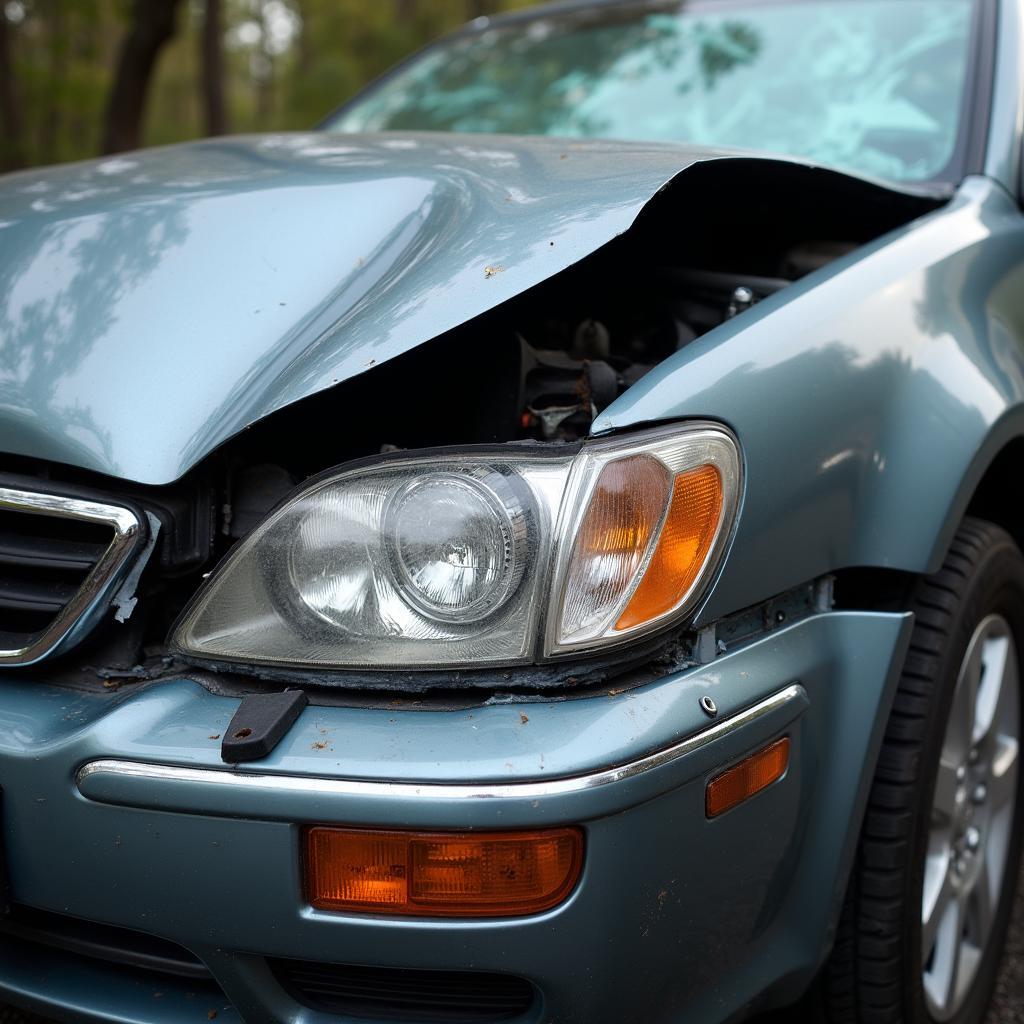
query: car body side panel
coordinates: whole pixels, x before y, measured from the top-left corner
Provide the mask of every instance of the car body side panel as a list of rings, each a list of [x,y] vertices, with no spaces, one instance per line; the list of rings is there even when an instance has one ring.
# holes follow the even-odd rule
[[[723,419],[740,437],[746,460],[746,491],[734,543],[719,580],[698,616],[701,623],[757,603],[802,581],[847,567],[885,567],[915,572],[935,570],[970,494],[963,483],[978,479],[1000,440],[1024,433],[1024,218],[1004,190],[987,179],[971,178],[949,206],[885,237],[855,257],[837,262],[698,340],[651,372],[596,420],[596,432],[620,430],[651,422],[692,417]]]

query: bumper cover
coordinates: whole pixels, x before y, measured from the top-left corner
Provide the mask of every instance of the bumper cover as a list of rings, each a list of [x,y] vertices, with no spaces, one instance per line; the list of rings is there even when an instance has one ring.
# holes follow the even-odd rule
[[[266,956],[353,964],[509,973],[529,979],[539,995],[522,1021],[588,1024],[673,1021],[719,1024],[754,1004],[781,1003],[800,994],[829,944],[911,617],[864,612],[817,615],[695,669],[617,695],[443,711],[308,707],[277,750],[255,768],[231,772],[219,760],[219,738],[238,704],[184,678],[116,694],[83,694],[11,678],[0,682],[0,784],[4,792],[4,839],[14,901],[21,904],[148,932],[184,946],[206,963],[223,992],[219,1020],[290,1021],[336,1020],[305,1009],[274,980]],[[586,829],[586,860],[582,880],[566,903],[540,916],[492,922],[383,919],[319,913],[302,904],[298,825],[311,822],[403,827],[496,829],[578,823]],[[205,997],[170,987],[161,997],[60,955],[53,961],[0,956],[0,991],[24,1003],[74,1019],[153,1021],[206,1019]],[[762,794],[713,822],[704,817],[704,783],[715,771],[784,733],[793,739],[788,776]],[[698,706],[702,694],[713,696],[720,713],[712,724]],[[179,997],[189,1015],[169,1011]]]

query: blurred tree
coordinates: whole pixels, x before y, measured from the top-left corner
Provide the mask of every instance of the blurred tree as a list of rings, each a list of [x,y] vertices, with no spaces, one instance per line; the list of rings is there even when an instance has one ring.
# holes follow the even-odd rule
[[[228,130],[257,131],[308,129],[367,82],[407,54],[472,17],[525,6],[529,0],[137,0],[0,0],[0,169],[82,158],[141,145],[164,144]]]
[[[13,29],[5,13],[0,10],[0,170],[11,170],[22,166],[24,161],[21,113],[14,75],[11,39]]]
[[[57,160],[59,139],[65,108],[65,97],[67,90],[68,54],[68,37],[66,13],[58,0],[44,0],[48,15],[46,22],[46,61],[49,73],[50,87],[46,95],[46,105],[39,122],[40,131],[39,144],[43,163],[51,163]]]
[[[175,34],[176,18],[180,0],[134,0],[131,27],[123,42],[105,119],[102,147],[104,154],[137,148],[140,144],[142,121],[149,85],[161,50]]]
[[[229,131],[225,97],[225,73],[223,49],[223,13],[221,0],[205,0],[205,7],[201,40],[202,85],[205,131],[207,135],[221,135]]]
[[[275,49],[273,40],[271,19],[275,17],[277,10],[275,0],[259,0],[257,7],[259,34],[258,38],[259,48],[251,63],[255,88],[257,116],[261,124],[269,124],[274,110],[275,86]]]

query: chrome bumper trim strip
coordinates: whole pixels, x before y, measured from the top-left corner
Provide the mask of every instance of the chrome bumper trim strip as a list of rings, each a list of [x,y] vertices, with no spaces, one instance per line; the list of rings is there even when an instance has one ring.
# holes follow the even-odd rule
[[[98,760],[85,764],[77,773],[76,782],[83,796],[105,803],[104,798],[90,795],[90,780],[100,781],[103,776],[163,782],[209,785],[238,789],[253,789],[270,792],[332,797],[373,797],[399,799],[468,800],[538,799],[592,790],[644,774],[674,762],[796,702],[806,703],[806,692],[800,684],[792,684],[755,705],[673,745],[625,764],[575,776],[539,781],[462,783],[400,782],[269,774],[226,769],[187,767],[110,759]]]

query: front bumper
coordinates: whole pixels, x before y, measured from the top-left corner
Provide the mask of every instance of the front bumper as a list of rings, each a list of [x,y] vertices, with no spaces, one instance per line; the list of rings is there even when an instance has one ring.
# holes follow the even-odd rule
[[[229,772],[219,760],[219,738],[238,704],[184,678],[115,694],[82,694],[12,678],[2,681],[0,753],[4,843],[14,903],[150,933],[189,949],[209,968],[213,982],[166,981],[0,938],[0,995],[69,1020],[157,1022],[192,1020],[306,1022],[354,1019],[315,1012],[281,986],[266,958],[514,974],[531,982],[537,997],[519,1024],[612,1024],[672,1022],[719,1024],[753,1005],[780,1004],[799,995],[829,946],[856,835],[910,624],[910,616],[848,612],[817,615],[692,670],[620,694],[532,704],[498,704],[458,711],[308,707],[275,752],[257,766]],[[586,861],[581,882],[565,904],[536,917],[498,921],[405,920],[326,914],[303,905],[298,825],[311,822],[392,827],[503,829],[573,823],[586,828]],[[793,739],[789,774],[761,795],[712,822],[704,816],[704,786],[713,772],[785,733]],[[714,697],[720,713],[712,724],[697,703],[704,693]]]

